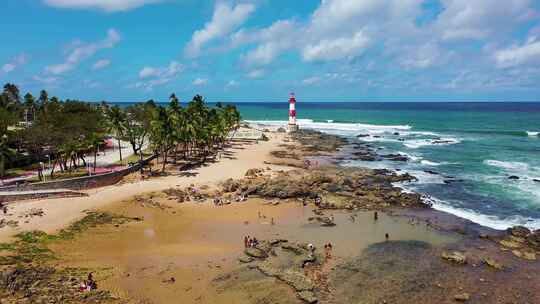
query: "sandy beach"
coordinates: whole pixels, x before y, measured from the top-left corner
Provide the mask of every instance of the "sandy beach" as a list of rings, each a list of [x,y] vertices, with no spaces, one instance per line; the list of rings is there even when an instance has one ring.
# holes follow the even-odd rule
[[[22,221],[19,228],[2,229],[0,243],[15,240],[0,257],[15,252],[15,259],[33,263],[24,273],[10,276],[21,276],[18,282],[45,282],[27,297],[38,302],[70,298],[75,303],[267,303],[295,304],[306,303],[453,303],[457,302],[480,303],[510,302],[521,299],[534,304],[540,297],[534,288],[538,283],[536,254],[531,232],[519,229],[502,234],[431,209],[422,202],[420,195],[403,192],[392,184],[414,178],[382,170],[354,169],[332,166],[332,157],[346,142],[339,138],[309,131],[296,138],[281,133],[268,132],[269,141],[232,143],[217,161],[181,174],[132,182],[133,177],[114,186],[88,191],[89,197],[19,202],[10,205],[10,217]],[[100,288],[83,298],[74,290],[88,272],[92,272]],[[37,208],[44,210],[44,216],[18,218]],[[39,229],[49,234],[28,234],[14,238],[15,233]],[[301,166],[306,158],[317,164],[306,170]],[[245,240],[248,236],[258,242],[246,247]],[[52,291],[52,295],[43,296],[43,290]],[[16,298],[7,302],[20,303]]]
[[[272,134],[269,141],[261,141],[257,143],[241,142],[232,144],[227,153],[219,161],[188,172],[182,176],[170,176],[157,178],[101,188],[96,190],[88,190],[89,197],[49,199],[19,202],[9,204],[9,215],[4,218],[8,220],[19,220],[18,228],[6,227],[0,230],[0,242],[10,241],[14,235],[22,231],[40,230],[48,233],[52,233],[67,226],[74,221],[84,216],[83,210],[98,208],[127,199],[135,195],[154,191],[158,191],[177,186],[187,186],[193,183],[198,184],[215,183],[228,178],[241,178],[248,169],[268,166],[263,163],[268,157],[268,153],[276,148],[282,142],[284,134]],[[45,212],[42,217],[23,218],[29,211],[37,208],[41,209]],[[270,166],[275,169],[287,169],[286,167]]]

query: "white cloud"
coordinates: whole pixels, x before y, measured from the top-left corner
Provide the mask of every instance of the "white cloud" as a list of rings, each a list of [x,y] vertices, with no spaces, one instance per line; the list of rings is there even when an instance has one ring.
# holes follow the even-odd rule
[[[536,37],[531,37],[525,44],[521,45],[515,45],[505,49],[500,50],[495,52],[494,57],[498,68],[503,68],[514,67],[526,64],[532,64],[530,63],[539,64],[540,62],[540,41],[537,40]]]
[[[165,78],[169,78],[173,77],[177,75],[184,70],[185,66],[176,61],[171,61],[168,66],[164,67],[152,67],[148,66],[143,68],[139,73],[139,76],[141,79],[154,77]]]
[[[270,27],[259,30],[247,32],[248,31],[240,31],[234,34],[231,38],[232,45],[238,45],[251,42],[260,42],[260,44],[254,49],[241,57],[242,61],[246,64],[252,66],[257,66],[266,65],[270,63],[283,52],[295,46],[299,40],[297,28],[298,25],[295,22],[287,20],[281,20],[274,22]]]
[[[303,80],[302,79],[302,84],[307,85],[311,85],[317,83],[321,81],[321,78],[318,76],[314,76],[312,77],[307,78]]]
[[[38,82],[45,84],[53,84],[59,81],[61,79],[57,77],[44,77],[37,75],[35,75],[34,77],[33,75],[33,79]]]
[[[239,82],[238,82],[235,80],[231,80],[227,83],[226,87],[230,88],[233,87],[238,87],[240,85]]]
[[[197,86],[206,85],[208,83],[208,79],[204,78],[197,78],[193,80],[192,84]]]
[[[230,47],[232,48],[248,44],[257,44],[254,48],[241,56],[242,62],[248,66],[262,66],[272,63],[275,58],[288,51],[299,51],[304,61],[330,61],[354,58],[361,55],[370,46],[372,41],[385,41],[387,36],[404,36],[404,32],[414,29],[416,15],[420,10],[421,0],[390,0],[386,1],[374,0],[324,0],[306,22],[300,22],[293,19],[277,21],[267,28],[251,30],[241,29],[230,36]]]
[[[247,77],[250,78],[254,79],[263,77],[265,73],[264,70],[258,69],[250,71],[247,75]]]
[[[148,90],[152,90],[156,86],[164,85],[170,82],[176,78],[185,68],[185,66],[176,61],[171,61],[168,66],[162,67],[151,67],[149,66],[145,67],[139,71],[138,75],[141,81],[135,83],[129,86],[135,88],[143,88]]]
[[[84,80],[83,83],[86,88],[92,89],[97,88],[101,86],[101,82],[100,84],[99,82],[87,79],[88,80]]]
[[[143,6],[144,5],[160,2],[163,0],[44,0],[45,3],[50,6],[59,8],[80,9],[100,9],[109,12],[125,11]]]
[[[159,71],[158,69],[151,67],[144,67],[139,73],[139,78],[145,78],[158,76],[160,72]]]
[[[531,10],[531,0],[513,0],[497,1],[496,4],[491,0],[442,0],[445,9],[438,18],[436,25],[441,34],[442,38],[447,40],[468,39],[479,40],[491,36],[499,35],[503,32],[510,30],[516,23],[523,22],[527,16],[533,14]]]
[[[0,68],[1,72],[6,73],[6,74],[12,72],[19,67],[27,63],[28,61],[28,56],[24,54],[20,54],[14,58],[9,62],[3,65],[1,69]]]
[[[96,61],[92,67],[93,70],[99,70],[104,68],[110,65],[111,63],[111,61],[107,59],[103,59]]]
[[[64,62],[60,64],[47,66],[45,69],[46,72],[57,75],[62,74],[71,70],[78,66],[80,62],[93,56],[99,51],[103,49],[108,49],[114,47],[121,39],[120,34],[114,29],[108,29],[107,36],[104,40],[92,43],[78,43],[76,47],[69,52]]]
[[[419,68],[421,69],[444,63],[446,62],[449,55],[443,53],[443,51],[439,48],[437,44],[433,43],[427,43],[421,46],[413,47],[409,47],[406,49],[406,53],[403,57],[400,62],[401,65],[407,68]]]
[[[203,46],[215,39],[218,39],[223,37],[230,33],[247,20],[251,13],[255,10],[255,6],[252,4],[238,4],[233,7],[226,3],[222,2],[218,2],[215,7],[212,19],[211,21],[205,24],[204,28],[195,32],[194,33],[191,40],[186,47],[185,54],[191,57],[195,57],[199,55]]]
[[[359,31],[350,37],[343,37],[332,39],[326,39],[319,41],[315,44],[306,45],[302,52],[303,59],[306,61],[323,61],[336,60],[346,58],[352,58],[361,54],[368,45],[371,39],[362,32],[364,31]]]

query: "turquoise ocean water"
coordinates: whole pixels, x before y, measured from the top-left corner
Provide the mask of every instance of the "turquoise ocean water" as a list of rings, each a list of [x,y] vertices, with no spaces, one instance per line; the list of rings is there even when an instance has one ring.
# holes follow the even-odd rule
[[[299,126],[346,137],[352,141],[368,141],[373,145],[381,148],[380,153],[400,153],[408,156],[410,160],[406,163],[386,161],[367,162],[348,160],[343,161],[342,165],[359,167],[400,169],[417,177],[418,181],[402,186],[407,190],[419,192],[426,195],[435,208],[495,229],[505,229],[513,225],[523,225],[540,230],[540,103],[453,103],[402,102],[396,103],[344,102],[312,103],[298,101],[297,106]],[[288,117],[288,101],[280,102],[237,103],[243,119],[256,124],[272,126],[286,126]],[[356,138],[360,134],[369,134],[369,137]],[[520,179],[508,179],[515,175]]]
[[[410,160],[406,163],[386,161],[370,162],[346,160],[343,165],[376,168],[393,168],[408,172],[418,177],[418,181],[404,186],[407,190],[416,191],[427,195],[436,208],[496,229],[504,229],[512,225],[520,224],[540,230],[540,114],[540,103],[307,103],[297,102],[297,109],[300,126],[346,137],[353,141],[362,140],[382,148],[381,153],[400,153],[409,156]],[[289,105],[285,103],[237,103],[244,120],[268,126],[286,125]],[[358,134],[369,134],[369,137],[357,138]],[[515,175],[520,179],[508,179]]]

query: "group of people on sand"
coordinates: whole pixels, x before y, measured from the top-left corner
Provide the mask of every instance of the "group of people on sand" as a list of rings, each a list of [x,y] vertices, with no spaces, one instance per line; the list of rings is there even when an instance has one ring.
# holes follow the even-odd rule
[[[221,197],[217,197],[215,198],[214,198],[213,202],[215,206],[221,206],[232,203],[231,202],[231,200],[225,200]],[[247,194],[241,193],[243,194],[235,195],[234,200],[236,202],[243,202],[247,201]]]
[[[80,283],[79,290],[81,292],[85,292],[95,290],[97,289],[97,284],[95,280],[93,278],[93,274],[91,271],[88,275],[87,280],[84,281]]]
[[[248,248],[255,247],[260,243],[259,240],[258,241],[256,237],[251,238],[249,235],[244,237],[244,244],[245,248]]]

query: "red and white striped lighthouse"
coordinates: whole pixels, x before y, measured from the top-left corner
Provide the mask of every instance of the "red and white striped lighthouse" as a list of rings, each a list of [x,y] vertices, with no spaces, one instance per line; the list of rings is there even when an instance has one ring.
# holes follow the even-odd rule
[[[298,126],[296,122],[296,103],[295,94],[291,92],[289,102],[289,118],[288,131],[290,132],[294,132],[298,131]]]

